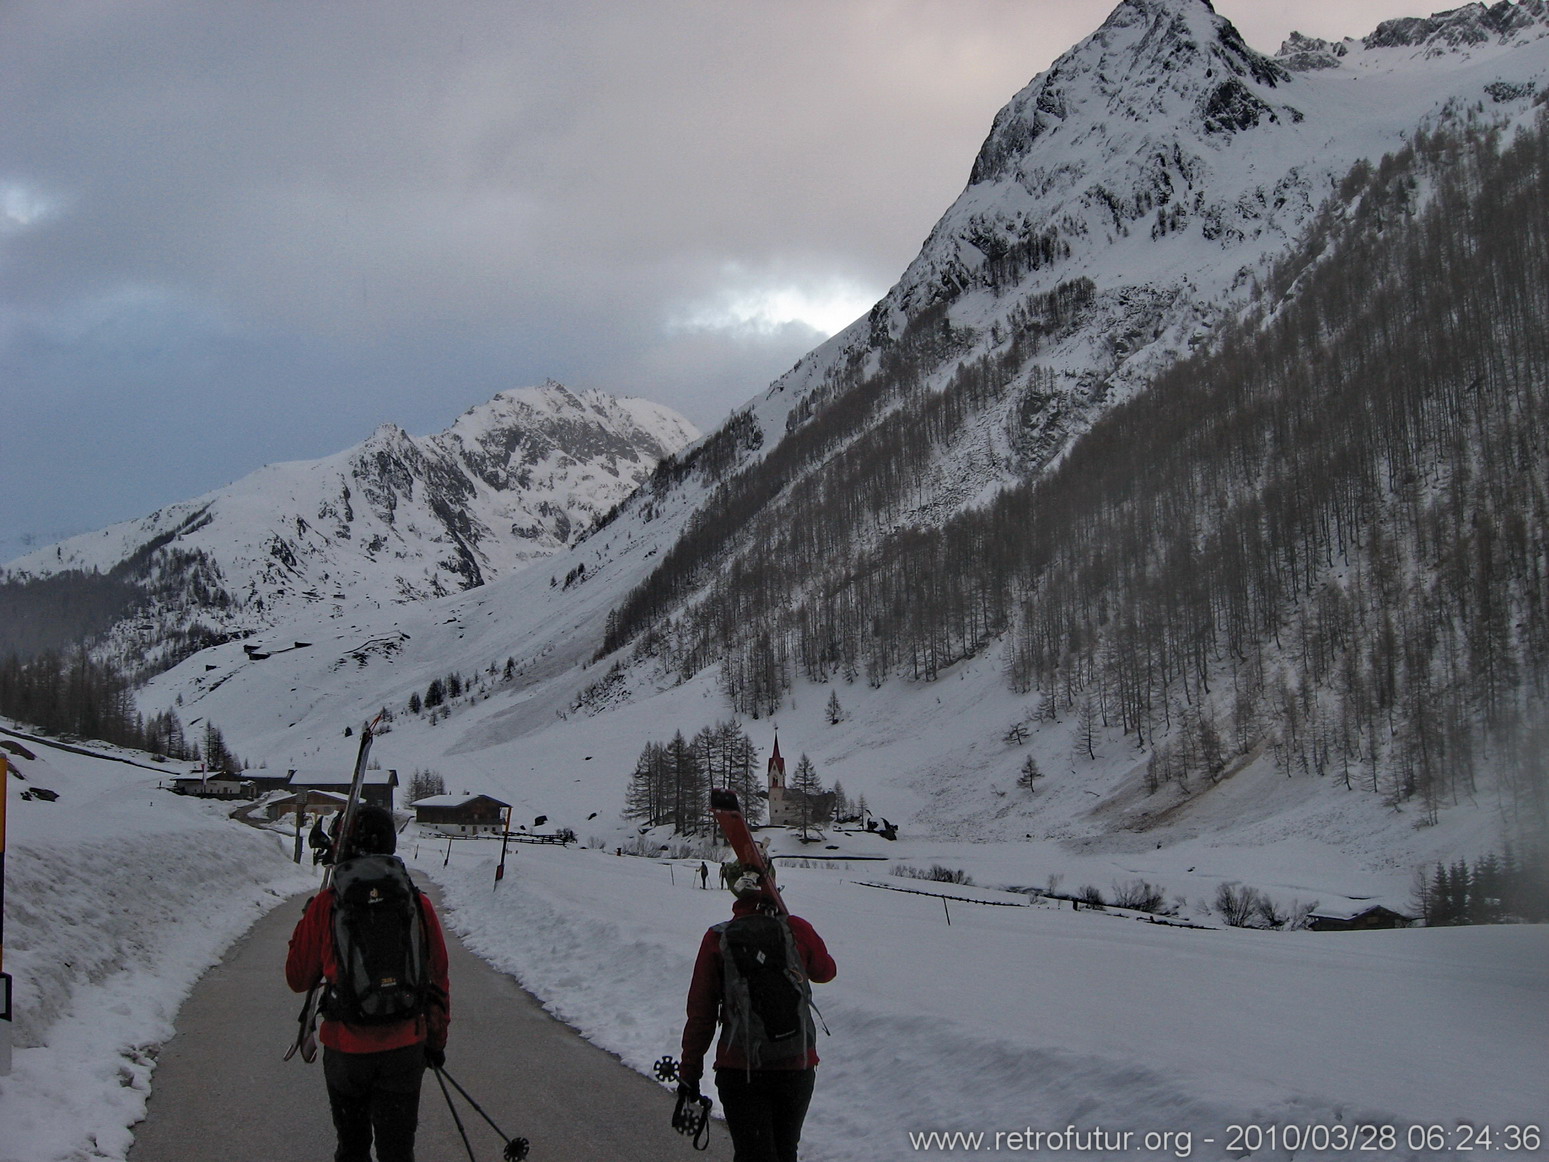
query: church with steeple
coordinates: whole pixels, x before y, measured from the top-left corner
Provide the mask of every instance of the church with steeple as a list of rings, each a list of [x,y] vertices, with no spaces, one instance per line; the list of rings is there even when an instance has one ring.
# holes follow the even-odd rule
[[[776,734],[773,751],[767,765],[768,795],[768,823],[773,826],[796,827],[827,827],[832,821],[835,797],[832,791],[821,791],[815,794],[807,794],[788,785],[785,763]]]

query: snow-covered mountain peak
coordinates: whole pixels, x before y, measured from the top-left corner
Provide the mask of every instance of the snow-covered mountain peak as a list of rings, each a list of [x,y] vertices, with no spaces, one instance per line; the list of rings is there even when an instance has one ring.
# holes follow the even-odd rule
[[[1051,134],[1064,139],[1041,146],[1040,152],[1086,145],[1101,124],[1113,139],[1113,130],[1124,125],[1146,126],[1149,132],[1197,123],[1209,134],[1250,127],[1266,115],[1273,116],[1265,91],[1292,79],[1285,68],[1247,46],[1231,22],[1216,14],[1206,0],[1124,0],[1101,27],[1055,62],[1002,109],[973,167],[969,187],[1027,175],[1023,164],[1035,144]]]
[[[1248,47],[1230,21],[1216,13],[1208,0],[1123,0],[1091,38],[1067,55],[1078,56],[1094,44],[1125,55],[1156,80],[1159,74],[1204,69],[1207,80],[1215,69],[1271,85],[1287,79],[1283,71],[1269,59]]]
[[[378,425],[366,442],[366,444],[398,444],[410,439],[408,433],[399,425],[389,420]]]
[[[1057,461],[1101,411],[1143,389],[1157,373],[1207,340],[1216,324],[1236,311],[1276,260],[1310,228],[1356,164],[1403,151],[1418,130],[1431,131],[1474,110],[1504,125],[1529,119],[1549,63],[1545,0],[1454,10],[1414,25],[1404,48],[1392,34],[1330,42],[1293,34],[1274,58],[1256,50],[1205,0],[1123,0],[1101,26],[1033,79],[998,112],[960,196],[943,214],[902,276],[870,313],[805,357],[752,406],[767,456],[779,440],[830,413],[886,420],[951,387],[956,372],[981,360],[998,382],[998,399],[942,448],[934,464],[909,474],[905,492],[865,536],[877,537],[902,523],[932,524]],[[1461,51],[1429,55],[1423,46],[1484,27],[1493,35]],[[847,433],[823,446],[846,451],[866,425],[852,419]]]
[[[145,648],[173,635],[157,619],[176,625],[203,619],[202,633],[220,635],[263,628],[322,604],[335,616],[360,605],[384,607],[470,589],[565,549],[647,478],[660,460],[685,448],[699,433],[681,415],[649,402],[549,384],[506,391],[462,414],[446,432],[415,438],[394,422],[382,423],[359,445],[320,460],[270,465],[216,492],[162,509],[148,517],[67,540],[10,563],[12,578],[37,580],[68,570],[122,572],[131,563],[158,583],[156,617],[137,619]],[[198,596],[185,593],[177,575],[197,576]]]
[[[1269,235],[1282,244],[1328,188],[1310,188],[1293,173],[1295,192],[1276,187],[1288,168],[1270,159],[1307,119],[1307,83],[1285,65],[1249,47],[1233,25],[1203,0],[1123,0],[1102,25],[1016,94],[998,114],[957,203],[947,211],[873,322],[896,338],[907,319],[933,303],[955,300],[955,320],[976,296],[1001,296],[1013,282],[1023,291],[1047,292],[1080,271],[1103,289],[1107,270],[1131,269],[1154,258],[1152,243],[1186,234],[1220,248]],[[1103,250],[1112,257],[1091,262]]]
[[[1549,36],[1549,3],[1544,0],[1503,0],[1490,7],[1480,2],[1422,17],[1406,17],[1383,21],[1368,37],[1330,41],[1293,32],[1276,54],[1275,61],[1294,73],[1335,68],[1362,60],[1419,58],[1425,61],[1446,55],[1465,59],[1477,50],[1512,46]]]

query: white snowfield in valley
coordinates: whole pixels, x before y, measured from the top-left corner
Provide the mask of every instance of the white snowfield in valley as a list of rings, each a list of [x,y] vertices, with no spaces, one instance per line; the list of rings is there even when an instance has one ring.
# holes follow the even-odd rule
[[[823,934],[840,967],[837,980],[815,991],[828,1030],[803,1152],[812,1162],[974,1156],[1025,1132],[1131,1135],[1123,1151],[1088,1150],[1087,1156],[1290,1157],[1269,1136],[1394,1132],[1396,1145],[1357,1153],[1296,1149],[1295,1157],[1411,1158],[1410,1135],[1442,1134],[1449,1143],[1546,1122],[1544,1083],[1549,1071],[1549,926],[1531,925],[1351,933],[1279,933],[1161,926],[1119,911],[1078,910],[992,887],[1037,884],[1059,866],[1072,886],[1137,865],[1189,897],[1208,895],[1214,863],[1262,885],[1279,882],[1285,849],[1195,849],[1139,856],[1075,856],[1053,844],[950,842],[835,835],[782,873],[789,903]],[[5,969],[16,978],[13,1069],[0,1083],[0,1162],[124,1158],[179,1005],[198,977],[263,910],[319,882],[314,869],[291,864],[289,838],[227,820],[228,806],[159,791],[157,771],[36,746],[11,781]],[[577,788],[546,825],[577,826],[585,848],[512,845],[506,878],[496,887],[497,840],[448,843],[407,830],[400,851],[445,888],[447,922],[483,957],[516,976],[557,1015],[640,1071],[678,1048],[684,998],[700,934],[730,913],[727,893],[698,889],[697,861],[614,855],[608,841],[630,838],[612,823],[584,819],[588,793]],[[888,876],[887,864],[839,857],[883,854],[921,867],[944,861],[975,876],[977,888]],[[232,1054],[280,1052],[292,1029],[258,1030]],[[982,1148],[928,1148],[935,1133],[985,1134]],[[459,1060],[454,1026],[448,1065],[477,1091],[478,1062]],[[18,797],[33,786],[58,791],[56,802]],[[1171,861],[1198,859],[1193,878]],[[1302,852],[1316,868],[1316,843]]]

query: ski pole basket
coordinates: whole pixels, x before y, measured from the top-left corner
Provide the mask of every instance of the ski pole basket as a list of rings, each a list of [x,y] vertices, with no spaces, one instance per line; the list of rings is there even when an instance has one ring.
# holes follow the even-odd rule
[[[528,1158],[530,1146],[528,1139],[521,1137],[508,1137],[505,1133],[456,1080],[443,1067],[435,1066],[431,1068],[435,1074],[471,1162],[476,1162],[475,1155],[457,1108],[447,1087],[448,1081],[452,1085],[474,1111],[478,1113],[504,1142],[502,1157],[505,1162],[521,1162]]]

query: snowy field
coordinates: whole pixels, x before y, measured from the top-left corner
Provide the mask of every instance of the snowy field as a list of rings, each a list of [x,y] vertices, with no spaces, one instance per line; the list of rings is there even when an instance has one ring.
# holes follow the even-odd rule
[[[816,996],[828,1029],[804,1154],[815,1162],[861,1162],[917,1156],[972,1157],[1027,1130],[1129,1133],[1132,1149],[1072,1150],[1091,1156],[1287,1157],[1265,1147],[1272,1127],[1283,1136],[1299,1127],[1398,1126],[1398,1147],[1374,1152],[1296,1151],[1295,1156],[1403,1157],[1412,1125],[1460,1126],[1545,1125],[1549,1045],[1549,929],[1538,926],[1332,934],[1196,930],[1046,903],[1005,907],[969,903],[968,897],[1014,902],[1017,896],[881,876],[859,861],[848,868],[792,868],[784,874],[788,902],[822,932],[841,970]],[[492,890],[494,843],[453,845],[451,866],[422,848],[420,863],[448,888],[449,921],[482,956],[521,978],[561,1017],[641,1071],[664,1052],[675,1053],[692,958],[704,927],[727,917],[729,896],[697,890],[693,860],[673,865],[597,852],[522,847],[498,889]],[[917,1135],[933,1131],[985,1133],[982,1150],[916,1149]],[[948,900],[872,887],[865,881],[959,896]]]
[[[1549,928],[1533,926],[1340,934],[1272,933],[1159,926],[1117,911],[1079,911],[994,888],[1028,865],[1029,845],[902,840],[886,854],[964,868],[980,886],[938,885],[886,875],[885,864],[836,857],[875,852],[842,845],[823,865],[786,869],[787,899],[825,935],[841,972],[817,997],[829,1030],[803,1155],[812,1162],[1039,1153],[1044,1156],[1251,1158],[1475,1156],[1459,1147],[1490,1140],[1498,1154],[1516,1125],[1549,1125]],[[0,1162],[124,1158],[151,1084],[156,1048],[172,1034],[178,1006],[202,971],[263,911],[317,879],[289,862],[286,842],[227,821],[224,808],[156,791],[158,771],[41,748],[11,784],[4,966],[16,979],[13,1070],[0,1081]],[[401,850],[445,890],[447,922],[484,958],[517,976],[557,1014],[640,1071],[676,1049],[693,953],[704,927],[727,916],[729,896],[697,889],[696,859],[672,863],[597,850],[513,845],[505,880],[495,887],[496,841],[468,841],[448,844],[414,838],[412,826]],[[1113,857],[1096,857],[1084,868],[1065,854],[1069,887],[1101,874]],[[1285,851],[1269,844],[1255,883],[1279,883]],[[1414,1127],[1437,1126],[1444,1152],[1409,1149]],[[32,785],[59,792],[57,803],[18,799]],[[946,1150],[930,1133],[984,1134]],[[1372,1150],[1307,1149],[1345,1140]],[[1514,1157],[1549,1156],[1541,1144]]]

